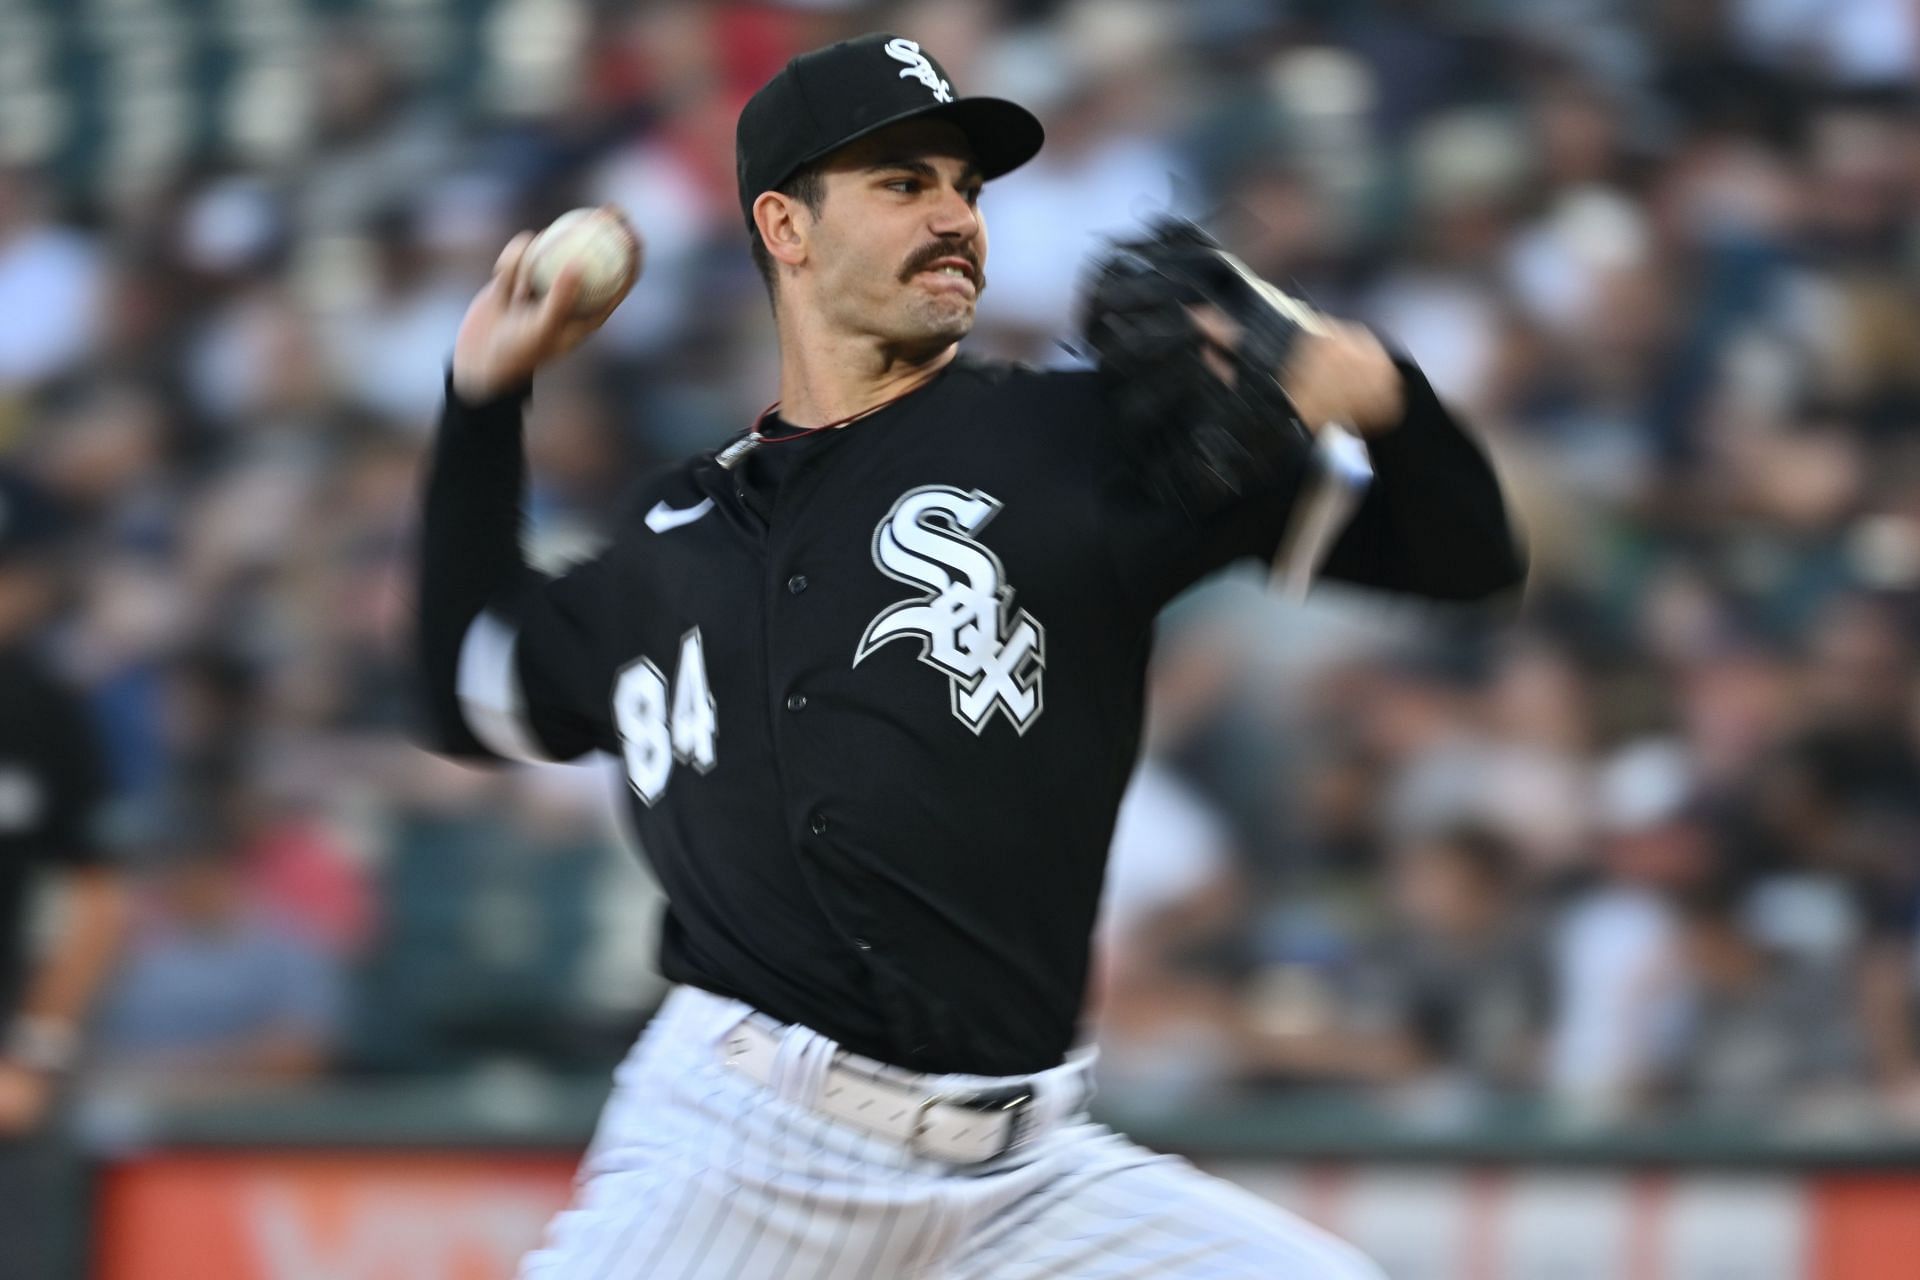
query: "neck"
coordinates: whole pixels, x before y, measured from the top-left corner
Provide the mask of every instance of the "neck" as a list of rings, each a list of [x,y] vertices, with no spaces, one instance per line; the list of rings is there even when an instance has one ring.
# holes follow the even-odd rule
[[[910,347],[865,335],[822,334],[781,324],[780,419],[797,427],[817,427],[856,415],[908,392],[944,368],[957,354],[956,342]]]

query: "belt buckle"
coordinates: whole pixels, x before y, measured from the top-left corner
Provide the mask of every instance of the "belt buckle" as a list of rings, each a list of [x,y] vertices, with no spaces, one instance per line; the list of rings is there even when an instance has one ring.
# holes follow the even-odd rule
[[[938,1093],[930,1095],[919,1104],[912,1132],[907,1144],[910,1150],[929,1158],[952,1161],[952,1157],[929,1151],[921,1141],[927,1130],[927,1116],[935,1106],[949,1104],[984,1113],[1006,1113],[1008,1121],[1005,1136],[996,1150],[964,1163],[981,1163],[1000,1158],[1026,1139],[1027,1120],[1034,1098],[1030,1089],[1015,1087],[1006,1091],[959,1094]]]

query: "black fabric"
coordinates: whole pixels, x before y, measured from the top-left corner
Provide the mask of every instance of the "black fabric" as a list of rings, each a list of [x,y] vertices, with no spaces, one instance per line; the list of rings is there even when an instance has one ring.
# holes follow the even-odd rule
[[[515,528],[513,399],[474,410],[450,398],[427,497],[422,621],[435,741],[480,753],[457,719],[452,656],[489,579],[512,596],[523,631],[517,662],[537,735],[560,755],[594,746],[626,757],[632,826],[669,897],[660,962],[667,977],[744,999],[782,1020],[807,1023],[861,1053],[915,1069],[1006,1075],[1055,1065],[1072,1043],[1084,992],[1090,935],[1116,808],[1137,754],[1153,616],[1173,593],[1232,559],[1273,556],[1293,497],[1291,481],[1198,523],[1139,489],[1108,445],[1107,383],[1100,376],[958,360],[913,394],[847,427],[761,447],[731,471],[704,454],[645,479],[612,543],[591,565],[532,589],[497,531]],[[1487,461],[1409,366],[1409,419],[1376,448],[1382,481],[1331,558],[1353,580],[1445,599],[1472,599],[1516,585],[1524,569]],[[658,533],[646,525],[647,511],[691,512],[710,499],[710,510]],[[686,735],[661,736],[663,706]],[[694,653],[705,683],[679,679]]]
[[[23,646],[0,647],[0,1026],[10,1019],[20,994],[26,958],[26,910],[31,882],[38,868],[96,866],[103,858],[94,820],[105,789],[102,759],[86,706],[74,693],[51,676],[37,656]]]

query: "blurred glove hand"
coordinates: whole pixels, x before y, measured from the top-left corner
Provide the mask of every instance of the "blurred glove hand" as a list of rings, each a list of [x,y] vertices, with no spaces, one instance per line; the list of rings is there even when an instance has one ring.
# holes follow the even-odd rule
[[[533,296],[523,266],[526,253],[537,233],[523,230],[508,243],[496,262],[492,277],[476,296],[464,316],[455,344],[452,366],[454,390],[462,399],[473,403],[493,397],[529,379],[540,366],[575,348],[606,321],[632,288],[636,277],[633,273],[608,302],[595,313],[577,317],[572,312],[581,282],[577,270],[563,268],[544,297]],[[639,238],[622,212],[613,206],[606,206],[633,235]]]
[[[1143,237],[1115,242],[1095,266],[1083,287],[1078,325],[1108,381],[1115,445],[1148,490],[1197,518],[1249,492],[1274,486],[1303,464],[1315,423],[1304,418],[1280,376],[1298,354],[1309,362],[1297,375],[1319,399],[1326,357],[1309,354],[1311,336],[1327,331],[1320,317],[1304,304],[1261,280],[1201,228],[1181,218],[1160,218]]]

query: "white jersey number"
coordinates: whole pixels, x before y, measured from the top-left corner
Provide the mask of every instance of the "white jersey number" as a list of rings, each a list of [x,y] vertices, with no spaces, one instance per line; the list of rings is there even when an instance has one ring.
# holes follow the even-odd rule
[[[641,657],[621,670],[613,692],[613,714],[621,740],[630,786],[649,808],[664,794],[675,761],[691,765],[703,775],[716,763],[717,705],[710,688],[700,632],[697,626],[682,636],[670,702],[667,682],[659,667],[649,658]]]

